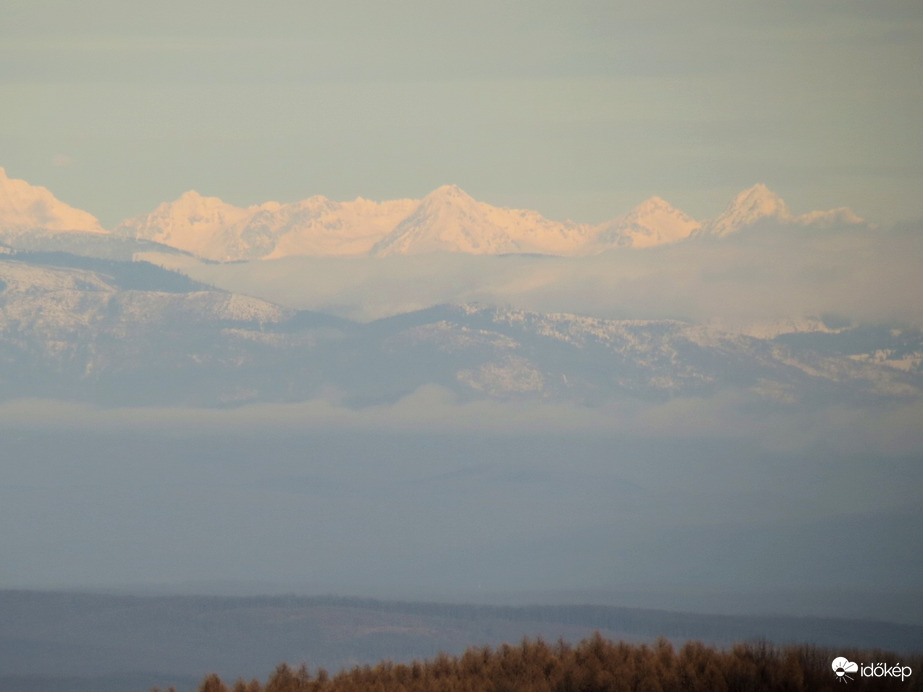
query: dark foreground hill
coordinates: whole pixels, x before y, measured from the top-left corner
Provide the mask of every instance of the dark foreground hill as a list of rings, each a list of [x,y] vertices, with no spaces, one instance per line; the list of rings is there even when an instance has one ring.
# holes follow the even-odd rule
[[[155,685],[193,690],[211,670],[230,682],[239,677],[265,679],[280,661],[333,671],[388,659],[397,663],[436,657],[441,652],[458,656],[469,647],[521,642],[524,637],[577,642],[598,631],[607,639],[652,644],[662,635],[678,647],[690,640],[728,648],[735,642],[766,640],[780,645],[802,643],[848,650],[853,648],[893,650],[902,655],[923,651],[923,627],[862,620],[781,617],[718,616],[602,606],[550,606],[510,607],[425,603],[390,602],[328,597],[150,597],[53,592],[1,591],[0,596],[0,689],[10,692],[144,691]]]

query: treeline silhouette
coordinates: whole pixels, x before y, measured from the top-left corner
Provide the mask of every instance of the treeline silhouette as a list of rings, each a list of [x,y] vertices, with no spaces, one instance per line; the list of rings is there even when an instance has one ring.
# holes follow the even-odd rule
[[[777,647],[764,641],[738,644],[728,649],[717,649],[692,640],[677,650],[663,637],[653,645],[612,642],[597,633],[574,647],[561,640],[554,644],[525,638],[519,646],[473,647],[460,656],[441,654],[430,660],[405,664],[383,661],[374,666],[359,666],[331,675],[321,667],[312,673],[305,664],[296,669],[281,663],[264,684],[255,679],[248,682],[240,678],[230,687],[216,674],[207,675],[197,692],[680,692],[800,692],[832,690],[923,690],[923,655],[902,658],[890,653],[872,650],[835,651],[809,645]],[[909,666],[913,673],[903,680],[891,677],[863,677],[857,672],[845,679],[837,676],[830,663],[840,655],[856,662]]]

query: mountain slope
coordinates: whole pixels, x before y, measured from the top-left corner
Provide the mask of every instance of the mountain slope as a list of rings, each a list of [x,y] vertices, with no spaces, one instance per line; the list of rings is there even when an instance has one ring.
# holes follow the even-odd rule
[[[257,358],[253,348],[238,346],[227,328],[259,329],[262,324],[280,322],[292,313],[260,300],[220,291],[200,290],[193,284],[173,281],[162,290],[140,290],[124,287],[162,282],[157,269],[138,263],[113,263],[115,277],[87,269],[31,263],[42,258],[16,254],[0,261],[0,391],[3,397],[54,395],[68,398],[145,403],[161,401],[217,401],[239,385],[233,378],[225,381],[230,365],[242,366],[245,353]],[[200,388],[208,391],[203,399],[199,395]],[[213,380],[217,369],[224,374]]]

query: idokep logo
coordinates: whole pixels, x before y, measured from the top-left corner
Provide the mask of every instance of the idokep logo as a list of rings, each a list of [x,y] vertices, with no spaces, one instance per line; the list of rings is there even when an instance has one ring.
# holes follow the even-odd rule
[[[851,662],[847,659],[843,657],[836,657],[832,663],[832,667],[839,681],[844,683],[854,679],[847,673],[856,673],[859,667],[855,662]]]
[[[888,677],[899,678],[903,681],[912,674],[911,666],[903,666],[899,663],[891,664],[882,662],[869,664],[863,663],[859,664],[850,661],[844,657],[838,657],[833,660],[831,666],[839,682],[846,683],[854,679],[849,673],[859,673],[860,677],[879,678]]]

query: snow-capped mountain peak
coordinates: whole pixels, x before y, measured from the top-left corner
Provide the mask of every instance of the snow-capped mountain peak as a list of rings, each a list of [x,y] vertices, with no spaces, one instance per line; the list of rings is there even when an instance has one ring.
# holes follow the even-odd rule
[[[718,217],[704,223],[702,227],[695,235],[701,236],[724,237],[760,222],[771,221],[777,224],[816,227],[827,227],[835,225],[852,225],[867,223],[851,210],[845,207],[824,211],[813,211],[799,215],[792,215],[785,202],[765,185],[760,183],[738,194]]]
[[[764,184],[759,183],[740,193],[733,199],[719,216],[705,223],[701,230],[701,235],[723,237],[738,231],[743,228],[764,220],[770,219],[785,223],[790,222],[792,217],[784,201]]]
[[[105,233],[98,220],[90,214],[59,201],[46,187],[34,186],[23,180],[9,178],[5,170],[0,166],[0,228],[29,228],[53,231],[79,231],[95,233]]]
[[[450,208],[456,210],[464,209],[468,213],[476,213],[479,203],[457,185],[444,185],[432,191],[421,200],[419,208],[431,213],[436,212],[442,208]]]
[[[469,195],[456,184],[447,184],[437,188],[427,195],[425,199],[434,200],[453,200],[474,201],[472,197]]]
[[[478,254],[495,254],[519,251],[518,247],[498,221],[500,215],[492,212],[499,210],[476,201],[455,185],[445,185],[428,194],[419,204],[414,212],[402,221],[386,236],[372,248],[372,254],[380,256],[399,254],[416,254],[445,251]]]
[[[762,183],[758,183],[753,186],[741,192],[732,201],[726,210],[741,214],[746,218],[762,218],[770,216],[785,218],[790,216],[787,206],[782,198]]]
[[[472,254],[537,253],[542,254],[574,254],[588,241],[590,226],[550,221],[534,211],[497,207],[477,201],[456,185],[447,185],[436,189],[421,201],[413,212],[372,248],[371,254],[379,256],[436,252],[458,252]]]
[[[603,246],[648,247],[679,241],[686,238],[701,227],[700,223],[659,197],[655,196],[643,202],[628,214],[600,226],[596,238],[596,243]]]

